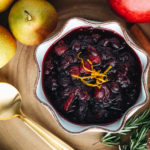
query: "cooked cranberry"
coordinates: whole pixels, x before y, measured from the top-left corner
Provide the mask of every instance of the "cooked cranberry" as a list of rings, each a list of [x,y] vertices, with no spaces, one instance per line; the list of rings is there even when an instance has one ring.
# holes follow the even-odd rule
[[[124,88],[128,87],[130,83],[130,79],[128,77],[124,77],[120,82],[122,88]]]
[[[77,38],[80,40],[82,40],[84,37],[84,35],[79,34]]]
[[[74,94],[72,92],[72,95],[71,93],[65,102],[64,105],[64,110],[67,111],[68,111],[70,106],[72,103],[74,98]]]
[[[106,110],[102,109],[100,109],[96,115],[97,120],[98,119],[100,119],[108,112]]]
[[[109,98],[110,94],[110,90],[108,86],[109,85],[103,84],[101,88],[104,89],[105,93],[105,96],[104,101],[107,102]]]
[[[48,69],[47,68],[44,72],[45,76],[46,75],[50,74],[50,70]]]
[[[90,61],[94,64],[100,64],[101,62],[101,57],[99,56],[94,56],[90,55],[89,57]]]
[[[70,64],[69,61],[68,61],[65,59],[64,58],[61,62],[61,69],[65,70],[65,69],[69,67]]]
[[[70,63],[71,65],[74,61],[73,57],[71,56],[64,56],[61,61],[61,68],[64,69],[66,69],[69,65],[70,67]]]
[[[67,46],[58,46],[56,47],[55,48],[55,53],[60,56],[61,55],[67,50]]]
[[[107,61],[109,62],[105,63],[110,66],[115,67],[115,66],[117,63],[117,61],[113,59],[111,59]]]
[[[125,75],[123,76],[127,75],[127,74],[129,70],[129,66],[128,65],[130,64],[124,64],[122,67],[122,73]]]
[[[69,70],[70,75],[78,75],[79,76],[80,75],[80,71],[78,66],[74,65],[70,67]]]
[[[47,61],[46,60],[45,65],[46,69],[52,70],[54,67],[53,63],[52,63],[51,59]]]
[[[121,46],[120,41],[116,38],[112,38],[111,37],[110,42],[113,48],[119,49]]]
[[[84,66],[88,69],[87,71],[86,68],[85,70],[82,64],[80,66],[80,73],[90,73],[88,70],[92,70],[91,69],[91,65],[88,63],[90,62],[84,61]]]
[[[130,92],[130,96],[133,97],[135,96],[136,92],[135,88],[134,90],[133,88]]]
[[[88,46],[87,41],[84,41],[81,45],[81,49],[83,50],[87,50]]]
[[[92,34],[92,38],[95,43],[97,43],[99,39],[101,36],[100,34]]]
[[[90,45],[89,45],[87,49],[89,52],[96,52],[96,48]]]
[[[96,52],[92,52],[91,50],[91,55],[94,56],[98,56],[100,55]]]
[[[70,63],[70,65],[74,62],[74,58],[71,56],[65,56],[64,59]]]
[[[111,68],[108,72],[107,74],[109,75],[110,74],[116,74],[117,70],[115,67],[113,68]]]
[[[60,44],[60,46],[65,44],[64,40],[60,40],[58,43],[59,46]]]
[[[105,40],[101,40],[100,43],[101,45],[105,47],[109,45],[109,40],[107,39],[103,39]]]
[[[113,93],[118,93],[120,89],[120,88],[118,84],[118,83],[115,82],[111,82],[111,89]]]
[[[118,73],[117,78],[118,76],[117,81],[119,83],[120,83],[122,88],[124,88],[128,87],[128,86],[130,83],[130,79],[122,74],[120,73]]]
[[[102,101],[104,99],[105,95],[105,91],[102,87],[101,89],[96,88],[94,92],[94,95],[97,100]]]
[[[72,91],[73,90],[69,87],[66,88],[61,91],[61,96],[64,97],[69,96]]]
[[[85,101],[89,100],[90,97],[87,91],[80,91],[78,95],[79,95],[79,99],[83,101]]]
[[[69,85],[71,81],[70,78],[66,77],[60,79],[60,84],[61,86],[65,87]]]
[[[121,117],[126,110],[130,108],[136,101],[138,97],[140,92],[141,80],[141,67],[138,59],[131,48],[127,45],[123,38],[113,32],[108,30],[95,28],[82,27],[73,31],[72,31],[66,35],[56,43],[50,49],[47,53],[44,59],[43,68],[43,85],[46,95],[57,111],[64,117],[70,121],[74,123],[81,124],[102,124],[109,123],[113,122]],[[92,74],[92,66],[96,71],[100,71],[100,73],[104,73],[109,66],[113,66],[107,73],[108,81],[102,84],[101,88],[95,87],[90,86],[86,84],[82,80],[77,77],[72,77],[75,75],[82,77],[88,76],[88,79],[84,80],[93,85],[97,83],[97,75],[95,78],[91,78]],[[78,57],[79,52],[83,61]],[[88,59],[93,63],[91,64],[87,61]]]
[[[87,107],[87,103],[83,102],[80,101],[79,103],[79,107],[76,113],[77,118],[81,121],[84,120],[84,119],[86,115],[87,110],[88,108]]]
[[[57,89],[58,85],[56,79],[52,79],[51,82],[51,87],[52,91],[55,91]]]
[[[125,55],[121,56],[120,59],[123,63],[124,62],[128,61],[129,57],[126,53]]]
[[[76,41],[75,41],[72,46],[72,49],[78,52],[79,51],[81,46],[80,42]]]
[[[102,57],[103,60],[107,60],[111,58],[111,55],[109,53],[111,52],[106,51],[108,52],[105,52],[101,53]]]

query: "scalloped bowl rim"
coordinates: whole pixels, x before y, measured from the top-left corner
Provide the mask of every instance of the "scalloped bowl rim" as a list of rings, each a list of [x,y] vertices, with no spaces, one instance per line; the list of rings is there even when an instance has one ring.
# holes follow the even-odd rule
[[[35,53],[35,58],[38,68],[38,74],[37,79],[35,85],[35,91],[34,91],[37,98],[47,109],[50,112],[57,122],[59,126],[60,126],[66,131],[72,133],[81,133],[86,131],[101,132],[117,132],[123,128],[127,119],[129,119],[133,114],[147,103],[149,99],[148,89],[147,84],[148,76],[149,64],[150,62],[148,54],[141,48],[135,44],[127,33],[125,29],[118,21],[98,22],[84,19],[80,18],[70,18],[66,23],[61,30],[55,35],[46,41],[42,43],[36,48]],[[62,38],[63,36],[67,34],[75,28],[81,27],[85,27],[83,26],[98,27],[113,30],[123,37],[127,44],[132,48],[139,58],[142,66],[142,70],[141,85],[141,90],[140,95],[136,103],[126,111],[122,117],[116,121],[108,125],[92,125],[82,126],[74,124],[68,121],[58,114],[54,107],[48,102],[48,100],[45,95],[42,88],[42,65],[43,59],[49,47],[58,40]]]

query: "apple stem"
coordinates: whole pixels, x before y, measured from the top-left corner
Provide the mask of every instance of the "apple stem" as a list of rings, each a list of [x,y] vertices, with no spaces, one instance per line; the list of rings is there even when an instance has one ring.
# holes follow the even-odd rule
[[[24,14],[25,12],[27,16],[26,19],[28,21],[32,21],[32,17],[30,13],[26,10],[24,10]]]

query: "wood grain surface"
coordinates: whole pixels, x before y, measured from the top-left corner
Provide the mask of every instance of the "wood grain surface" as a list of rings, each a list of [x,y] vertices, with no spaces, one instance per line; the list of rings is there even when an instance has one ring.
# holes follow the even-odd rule
[[[31,47],[23,45],[17,41],[17,52],[14,58],[10,62],[10,63],[3,67],[0,71],[0,81],[6,81],[10,83],[16,87],[20,92],[23,98],[22,103],[22,108],[24,113],[38,123],[59,137],[78,150],[116,150],[113,148],[107,147],[99,143],[93,146],[94,143],[98,142],[102,134],[103,133],[86,132],[81,134],[75,135],[70,134],[65,132],[62,128],[60,128],[49,112],[41,105],[37,99],[34,94],[35,83],[37,76],[37,67],[34,58],[34,54],[36,46]],[[72,17],[81,17],[85,18],[99,21],[114,20],[118,20],[125,25],[125,21],[117,16],[110,8],[107,0],[55,0],[50,2],[56,7],[59,16],[58,25],[56,29],[53,34],[59,31],[59,30],[65,22],[68,19]],[[16,118],[6,121],[0,121],[0,150],[50,150],[50,148],[27,126],[18,118]],[[7,17],[9,10],[7,12],[0,14],[0,24],[5,25],[8,29]],[[150,38],[150,24],[140,24],[140,25],[147,36]]]

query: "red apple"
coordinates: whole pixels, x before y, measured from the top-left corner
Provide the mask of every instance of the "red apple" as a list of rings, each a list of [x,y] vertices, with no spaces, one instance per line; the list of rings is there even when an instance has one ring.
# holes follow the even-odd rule
[[[150,0],[109,0],[109,2],[114,11],[122,17],[127,21],[130,22],[139,23],[143,23],[150,22]]]

